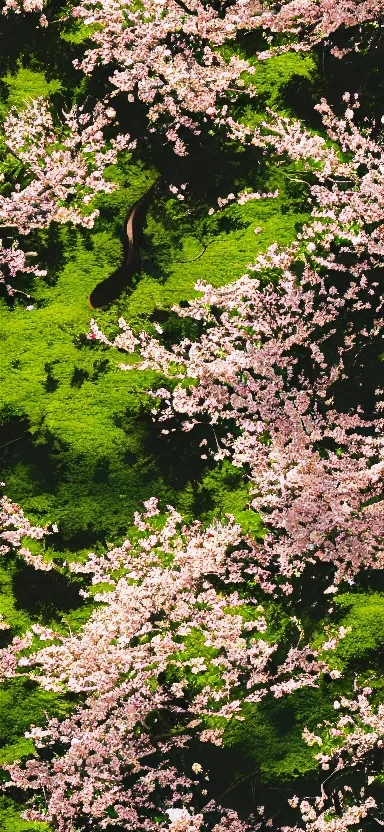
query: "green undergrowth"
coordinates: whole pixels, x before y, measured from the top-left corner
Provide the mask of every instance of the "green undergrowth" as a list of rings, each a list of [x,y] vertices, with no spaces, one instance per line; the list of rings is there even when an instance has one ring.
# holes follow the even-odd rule
[[[267,783],[279,792],[273,796],[283,812],[286,795],[286,784],[294,782],[292,791],[298,794],[307,792],[315,782],[318,765],[315,756],[318,750],[308,746],[303,739],[304,727],[318,734],[322,722],[334,719],[334,701],[340,697],[349,696],[354,682],[372,687],[374,695],[380,702],[383,694],[382,670],[384,634],[384,594],[377,592],[343,592],[333,600],[334,620],[334,633],[341,625],[347,629],[346,635],[339,643],[335,651],[328,652],[326,656],[330,669],[337,668],[342,674],[339,680],[332,680],[327,674],[318,686],[301,689],[289,695],[276,699],[269,695],[261,703],[246,706],[244,712],[245,720],[240,722],[233,720],[229,723],[224,736],[225,747],[236,752],[237,769],[230,792],[234,801],[241,800],[242,789],[250,775],[261,788]],[[319,646],[324,640],[324,622],[320,622],[312,642],[314,646]],[[275,632],[276,641],[281,642],[282,633]],[[279,613],[276,605],[277,621]]]
[[[43,725],[47,715],[64,716],[70,712],[70,707],[62,696],[42,690],[37,684],[22,678],[3,683],[0,693],[0,764],[6,764],[11,763],[13,759],[19,759],[34,752],[32,741],[24,737],[24,732],[28,731],[31,725]]]
[[[50,828],[49,824],[41,822],[32,822],[26,821],[21,818],[21,812],[23,807],[7,796],[0,796],[0,827],[3,832],[47,832]]]
[[[304,728],[314,730],[320,721],[332,718],[334,712],[332,694],[324,689],[305,688],[280,699],[269,697],[258,705],[246,705],[244,714],[246,718],[242,723],[231,722],[225,734],[225,745],[228,747],[241,746],[247,758],[246,764],[253,766],[253,770],[257,771],[263,783],[283,783],[309,774],[317,769],[313,750],[305,744],[302,735]]]
[[[26,101],[40,97],[49,98],[61,88],[61,82],[53,79],[48,81],[43,73],[38,73],[21,65],[16,74],[7,74],[3,79],[8,89],[7,106],[21,109]]]
[[[60,524],[60,544],[75,547],[121,534],[141,501],[155,494],[192,516],[202,500],[201,476],[211,467],[194,458],[194,438],[175,436],[173,444],[164,442],[150,416],[151,402],[145,392],[158,382],[154,373],[137,371],[121,372],[118,366],[125,355],[86,340],[91,314],[86,299],[95,285],[113,271],[121,260],[120,228],[128,208],[156,179],[156,170],[128,157],[121,167],[109,171],[120,187],[113,195],[99,197],[100,216],[93,231],[84,233],[60,227],[42,233],[29,243],[40,252],[39,262],[48,268],[48,279],[21,281],[18,285],[31,295],[29,312],[23,299],[11,305],[3,299],[0,312],[3,347],[0,360],[0,417],[2,426],[0,448],[4,455],[3,475],[9,494],[38,519]],[[278,198],[231,206],[209,219],[207,212],[209,203],[199,199],[196,219],[165,192],[149,213],[143,244],[143,271],[129,291],[107,309],[93,313],[98,325],[112,337],[117,331],[117,319],[121,314],[137,331],[144,327],[156,334],[151,319],[161,316],[165,334],[171,342],[179,337],[174,315],[168,314],[173,304],[193,297],[196,280],[207,280],[218,286],[242,275],[259,251],[264,251],[277,237],[283,245],[293,238],[296,224],[304,216],[291,211],[286,181],[280,177]],[[238,511],[246,510],[247,496],[243,489],[244,503]],[[180,451],[187,465],[179,469]]]
[[[338,665],[342,670],[348,669],[351,673],[358,673],[363,666],[366,677],[368,683],[373,672],[376,672],[378,667],[382,666],[384,655],[384,593],[374,592],[368,593],[360,592],[355,594],[349,593],[341,594],[334,599],[335,613],[345,627],[351,628],[339,645],[336,652]]]

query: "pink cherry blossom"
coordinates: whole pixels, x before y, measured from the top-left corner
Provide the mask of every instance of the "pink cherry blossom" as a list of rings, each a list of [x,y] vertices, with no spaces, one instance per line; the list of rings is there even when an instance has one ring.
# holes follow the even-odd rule
[[[98,192],[111,192],[117,185],[104,179],[103,174],[105,167],[116,162],[118,151],[125,147],[133,147],[128,136],[119,136],[106,144],[102,131],[116,115],[113,109],[106,109],[101,102],[96,106],[93,114],[87,113],[81,108],[74,108],[68,113],[63,113],[63,123],[59,130],[55,127],[50,110],[43,98],[28,103],[22,111],[11,110],[4,123],[4,138],[7,149],[21,161],[31,181],[23,187],[16,186],[11,196],[0,196],[0,223],[17,226],[19,234],[27,234],[33,229],[47,227],[51,222],[79,224],[91,228],[99,211],[87,212],[87,205]]]
[[[33,565],[35,569],[50,571],[53,567],[53,562],[44,560],[42,554],[32,554],[23,544],[24,539],[39,540],[43,540],[48,534],[59,530],[55,524],[51,528],[32,525],[25,515],[21,508],[5,496],[0,499],[0,555],[5,555],[14,549],[25,561],[28,565]]]
[[[22,250],[18,248],[18,244],[14,243],[10,248],[5,248],[0,242],[0,282],[4,285],[8,295],[12,296],[21,291],[12,285],[9,281],[16,277],[18,273],[28,274],[32,274],[36,277],[44,276],[47,270],[42,270],[34,265],[27,265],[26,258],[37,255],[31,251],[27,256]],[[21,294],[27,294],[22,291]]]
[[[247,566],[252,556],[252,541],[244,541],[240,528],[230,517],[225,525],[217,522],[205,529],[197,521],[188,528],[174,509],[168,506],[165,522],[159,523],[157,500],[151,499],[145,503],[145,513],[136,517],[137,534],[101,557],[90,553],[87,563],[71,563],[71,572],[90,576],[93,584],[110,584],[109,591],[101,590],[94,597],[100,604],[79,634],[64,636],[36,625],[22,640],[15,639],[0,655],[4,678],[26,672],[45,689],[82,694],[82,702],[71,716],[61,721],[49,719],[44,728],[31,728],[27,735],[41,750],[60,742],[64,752],[48,763],[37,756],[23,764],[7,765],[11,785],[45,794],[46,806],[42,810],[33,805],[23,817],[53,821],[59,832],[86,829],[90,819],[99,830],[108,827],[111,805],[121,829],[162,830],[167,814],[173,829],[207,828],[203,816],[208,810],[224,821],[228,814],[206,797],[200,815],[194,814],[193,797],[201,764],[195,763],[190,776],[177,769],[177,749],[187,747],[191,740],[221,744],[225,723],[232,719],[242,719],[242,703],[258,702],[269,692],[277,698],[303,687],[317,685],[320,675],[327,669],[325,648],[288,646],[277,668],[271,660],[278,646],[265,638],[269,623],[261,611],[246,621],[241,613],[242,589],[247,583]],[[35,637],[51,643],[25,656],[25,650]],[[226,591],[227,584],[236,584],[239,591]],[[233,813],[239,832],[246,829]],[[335,646],[344,634],[335,632]],[[256,599],[249,598],[247,604],[254,608]],[[150,722],[160,727],[149,732]]]

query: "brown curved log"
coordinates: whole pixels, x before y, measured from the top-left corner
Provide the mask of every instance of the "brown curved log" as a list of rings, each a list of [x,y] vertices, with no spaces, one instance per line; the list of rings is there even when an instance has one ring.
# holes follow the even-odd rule
[[[109,277],[98,283],[91,293],[88,299],[88,305],[93,310],[103,307],[117,299],[125,288],[130,285],[133,275],[139,271],[141,263],[139,248],[139,238],[143,228],[148,210],[159,182],[159,178],[138,201],[131,207],[124,224],[123,244],[124,248],[124,258],[122,263]]]

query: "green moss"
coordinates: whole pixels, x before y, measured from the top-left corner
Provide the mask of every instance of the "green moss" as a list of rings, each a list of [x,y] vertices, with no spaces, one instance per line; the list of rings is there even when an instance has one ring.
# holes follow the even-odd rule
[[[192,514],[197,480],[205,466],[190,459],[184,471],[177,471],[169,457],[176,454],[176,446],[165,446],[159,433],[153,442],[153,424],[148,414],[152,404],[145,392],[155,381],[154,373],[120,372],[121,353],[84,341],[91,315],[86,302],[91,289],[112,271],[120,261],[122,250],[117,231],[129,205],[146,190],[156,175],[153,169],[127,159],[120,168],[110,171],[121,186],[116,193],[98,199],[101,216],[91,234],[60,228],[39,234],[36,241],[49,268],[52,264],[49,282],[41,279],[19,284],[32,295],[34,308],[29,312],[18,300],[11,309],[2,301],[0,311],[3,345],[0,361],[0,412],[3,416],[3,434],[6,439],[4,476],[9,494],[39,520],[59,523],[61,536],[56,546],[82,547],[85,540],[110,539],[122,534],[139,502],[154,494]],[[282,244],[292,238],[297,215],[282,212],[285,201],[283,181],[281,197],[227,209],[225,230],[219,233],[216,226],[207,226],[204,236],[213,242],[200,259],[180,264],[199,242],[206,219],[196,221],[196,237],[191,236],[195,224],[185,210],[180,219],[180,234],[172,221],[173,200],[160,201],[149,214],[143,260],[149,243],[153,258],[133,289],[108,309],[94,313],[99,325],[112,336],[120,313],[135,327],[149,326],[149,319],[155,309],[168,310],[174,303],[192,297],[196,280],[207,279],[218,286],[244,273],[247,263],[274,240],[278,232]],[[244,487],[231,512],[245,511],[247,501]],[[218,500],[223,512],[231,511],[231,491],[228,487],[226,501]],[[177,340],[178,332],[168,328],[172,321],[164,329]],[[264,230],[257,237],[252,229],[258,224]],[[251,514],[241,519],[252,526]],[[169,240],[163,232],[170,222]]]
[[[61,89],[61,84],[59,80],[55,80],[47,81],[45,75],[41,72],[37,72],[27,68],[20,67],[15,75],[8,74],[3,78],[9,89],[8,105],[17,107],[19,110],[27,100],[40,97],[48,98]]]
[[[12,634],[16,635],[20,635],[27,629],[31,622],[30,618],[26,611],[18,608],[13,587],[13,578],[14,570],[8,562],[4,558],[0,574],[0,614],[8,625],[12,627]]]
[[[51,715],[55,714],[63,716],[69,712],[69,705],[58,695],[43,690],[34,683],[25,678],[17,678],[4,683],[0,691],[0,757],[3,753],[9,760],[11,753],[11,747],[24,748],[23,753],[30,753],[30,745],[25,743],[24,734],[32,725],[43,725],[46,720],[46,714]]]
[[[227,747],[234,748],[239,747],[243,750],[255,773],[266,783],[284,782],[308,775],[317,769],[317,763],[314,757],[315,752],[303,740],[302,733],[305,727],[312,731],[319,722],[333,716],[332,698],[322,689],[305,688],[279,700],[269,698],[258,705],[246,705],[244,709],[245,722],[230,721],[225,733],[224,743]]]
[[[309,107],[313,99],[313,87],[317,82],[317,61],[314,54],[296,53],[292,52],[277,56],[261,62],[249,55],[247,56],[256,71],[250,76],[250,80],[257,90],[258,96],[256,103],[257,109],[268,107],[285,115],[290,116],[304,106]],[[306,101],[300,100],[306,97]]]
[[[337,649],[337,657],[341,663],[342,668],[353,670],[361,667],[369,675],[371,670],[381,666],[384,649],[384,594],[373,592],[369,594],[352,594],[348,593],[335,597],[334,602],[337,612],[345,612],[341,620],[343,626],[350,628],[350,632],[342,639]]]
[[[19,816],[23,808],[16,804],[9,798],[4,796],[0,796],[0,827],[3,832],[47,832],[51,827],[46,823],[29,822],[24,820]]]
[[[16,739],[16,741],[12,743],[6,744],[0,748],[0,765],[2,766],[10,764],[16,760],[33,755],[35,751],[33,742],[29,739],[20,737]]]

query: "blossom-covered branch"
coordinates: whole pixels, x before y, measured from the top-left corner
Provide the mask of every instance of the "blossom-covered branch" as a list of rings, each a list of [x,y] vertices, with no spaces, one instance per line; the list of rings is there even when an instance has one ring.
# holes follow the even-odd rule
[[[107,142],[102,131],[115,118],[116,112],[101,103],[97,104],[92,115],[81,108],[74,108],[68,113],[63,113],[63,123],[59,127],[55,126],[52,114],[46,101],[41,98],[32,101],[20,112],[11,109],[4,123],[4,141],[6,150],[15,156],[22,165],[27,177],[27,184],[15,186],[11,196],[0,195],[0,222],[7,225],[15,225],[21,234],[27,234],[32,230],[46,227],[53,221],[60,223],[70,222],[88,227],[92,226],[98,211],[87,212],[87,206],[98,192],[109,193],[116,187],[114,183],[105,181],[103,174],[106,166],[116,162],[118,150],[132,146],[129,136],[120,136]]]
[[[3,284],[8,295],[12,296],[20,292],[9,282],[19,274],[32,274],[37,277],[46,275],[46,270],[39,269],[36,265],[27,265],[26,257],[36,256],[36,252],[30,252],[26,255],[22,250],[18,248],[18,243],[16,242],[9,248],[5,248],[0,240],[0,283]]]
[[[98,209],[89,210],[88,205],[99,192],[109,193],[117,186],[104,178],[105,167],[116,162],[119,150],[135,147],[129,136],[120,135],[107,141],[104,136],[105,129],[116,117],[114,109],[99,102],[92,113],[88,113],[81,107],[73,107],[69,113],[63,113],[63,123],[56,125],[47,101],[40,98],[27,103],[23,111],[11,110],[4,123],[2,136],[6,155],[12,160],[16,159],[22,181],[15,184],[10,195],[0,194],[0,225],[15,227],[18,234],[28,235],[32,230],[46,228],[51,222],[75,224],[91,229],[99,213]],[[19,272],[32,273],[39,277],[47,272],[36,267],[25,264],[26,254],[14,244],[9,249],[0,248],[0,280],[5,286],[8,294],[13,295],[17,291],[9,281]]]
[[[341,58],[352,50],[359,51],[375,40],[383,24],[384,16],[384,0],[286,0],[276,8],[267,9],[262,16],[262,26],[268,33],[272,48],[258,54],[260,59],[266,58],[292,50],[299,51],[307,51],[321,43],[331,47],[331,53],[336,57]],[[283,34],[288,41],[285,45],[273,46],[275,34]],[[334,41],[334,37],[340,30],[344,33],[344,41],[341,49]],[[350,41],[345,45],[345,29]]]
[[[72,573],[90,575],[94,585],[109,583],[109,590],[99,590],[93,598],[101,604],[78,635],[64,636],[43,631],[40,638],[53,640],[49,646],[23,656],[22,652],[29,643],[16,641],[1,657],[8,673],[27,672],[47,690],[70,691],[88,697],[66,720],[49,719],[45,728],[34,728],[27,734],[42,749],[59,744],[64,750],[49,763],[39,757],[8,767],[12,785],[45,794],[48,803],[39,810],[39,798],[24,817],[35,820],[53,820],[59,832],[87,829],[91,818],[95,829],[106,829],[112,816],[122,829],[159,830],[167,826],[167,815],[174,807],[199,814],[198,826],[209,828],[202,816],[225,818],[226,813],[207,796],[207,785],[193,774],[204,770],[200,763],[188,774],[179,755],[192,744],[202,758],[195,742],[221,744],[226,722],[242,718],[243,704],[259,702],[269,693],[278,698],[306,686],[316,686],[320,675],[328,669],[324,657],[346,633],[342,628],[318,650],[296,643],[301,640],[301,629],[294,626],[297,637],[279,645],[280,660],[276,663],[276,644],[263,607],[247,586],[248,565],[253,561],[252,543],[244,542],[240,527],[230,517],[225,525],[217,522],[205,529],[197,522],[187,527],[178,513],[169,506],[165,521],[159,522],[157,500],[150,499],[143,516],[136,514],[136,535],[102,557],[91,554],[85,564],[71,563]]]
[[[55,523],[50,527],[33,526],[25,516],[21,508],[5,496],[0,499],[0,555],[4,555],[8,553],[12,550],[16,550],[26,563],[37,569],[48,571],[54,567],[52,561],[44,561],[42,554],[32,554],[23,544],[24,538],[28,538],[31,540],[42,540],[47,534],[59,531]]]

